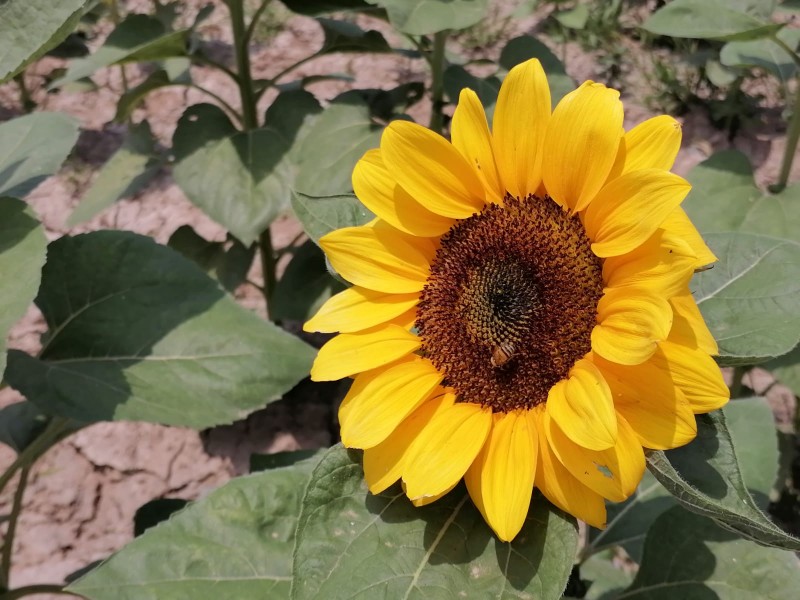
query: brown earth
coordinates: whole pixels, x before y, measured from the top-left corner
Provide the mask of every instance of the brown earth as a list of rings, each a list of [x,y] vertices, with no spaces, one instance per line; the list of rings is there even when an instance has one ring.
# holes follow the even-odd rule
[[[51,449],[32,471],[16,538],[11,582],[14,587],[37,583],[59,583],[70,573],[117,550],[133,537],[133,514],[144,502],[161,497],[195,499],[246,471],[250,454],[331,445],[334,416],[329,403],[293,401],[289,398],[272,404],[239,423],[203,432],[144,423],[100,423],[85,428]],[[133,198],[119,202],[88,223],[69,229],[64,221],[90,185],[96,171],[121,143],[124,128],[111,122],[122,87],[118,69],[106,69],[96,74],[97,91],[48,94],[41,86],[45,74],[63,62],[48,57],[29,70],[26,78],[40,110],[65,111],[80,120],[82,132],[75,150],[60,172],[40,185],[28,198],[45,226],[49,240],[70,233],[102,229],[123,229],[149,235],[163,244],[180,225],[189,224],[206,239],[223,240],[226,232],[191,204],[166,171]],[[760,186],[776,179],[785,141],[785,130],[775,122],[751,127],[729,142],[725,133],[712,127],[704,111],[696,110],[683,117],[684,142],[674,170],[682,175],[715,150],[732,146],[745,152],[753,161]],[[323,101],[350,87],[391,88],[401,83],[426,79],[427,68],[423,60],[399,56],[333,55],[310,61],[290,77],[337,72],[353,76],[353,83],[314,83],[309,89]],[[273,37],[253,46],[252,61],[256,77],[269,77],[321,46],[322,35],[314,20],[293,16],[280,23],[286,13],[272,14]],[[506,20],[509,2],[498,2],[486,22],[454,40],[451,50],[496,59],[505,41],[523,33],[533,33],[550,43],[541,33],[541,23],[549,9],[539,9],[527,18]],[[209,100],[199,91],[169,88],[152,93],[134,119],[147,118],[160,142],[168,146],[177,120],[188,105]],[[10,334],[10,347],[36,353],[45,325],[34,306]],[[596,55],[570,42],[566,47],[566,67],[573,78],[603,80],[604,70],[597,66]],[[212,17],[199,29],[205,39],[213,39],[215,51],[221,60],[231,60],[225,9],[218,0]],[[238,93],[227,78],[205,67],[192,67],[193,79],[236,106]],[[623,94],[627,128],[655,114],[645,106],[646,88],[633,86]],[[795,397],[784,388],[773,386],[768,393],[782,427],[791,429]],[[273,239],[280,248],[295,240],[302,229],[288,214],[272,224]],[[0,120],[21,113],[16,86],[0,86]],[[255,288],[245,285],[235,295],[244,305],[263,314],[263,300]],[[403,42],[382,23],[359,16],[359,25],[382,30],[393,45]],[[770,386],[769,375],[762,372],[745,381],[760,391]],[[183,20],[190,23],[202,1],[184,2]],[[149,1],[124,1],[125,12],[146,12]],[[107,23],[98,26],[90,45],[96,49],[111,28]],[[421,102],[409,111],[417,121],[427,122],[427,102]],[[0,391],[1,407],[21,399],[9,388]],[[125,71],[132,85],[143,78],[139,67],[130,65]],[[15,458],[10,449],[0,446],[0,470]],[[0,512],[9,507],[13,482],[0,499]],[[256,260],[250,278],[259,283],[261,270]],[[793,180],[800,180],[800,165],[795,166]],[[459,50],[459,41],[474,45]],[[262,110],[273,97],[263,99]]]

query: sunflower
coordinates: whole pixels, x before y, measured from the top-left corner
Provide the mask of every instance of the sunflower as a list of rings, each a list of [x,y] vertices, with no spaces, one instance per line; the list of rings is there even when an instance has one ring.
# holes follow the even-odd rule
[[[716,345],[688,288],[693,271],[716,260],[680,206],[691,186],[670,170],[680,145],[681,127],[672,117],[658,116],[624,132],[620,93],[590,80],[563,98],[553,111],[545,73],[536,59],[511,69],[500,90],[491,132],[482,106],[473,90],[462,90],[452,121],[451,141],[417,124],[394,121],[383,132],[379,148],[367,152],[353,170],[355,195],[378,217],[366,225],[335,230],[319,240],[334,269],[354,286],[330,298],[304,327],[307,331],[339,333],[321,348],[310,374],[315,381],[355,378],[339,412],[343,445],[364,450],[363,467],[370,491],[378,494],[399,480],[414,505],[428,504],[447,493],[463,478],[475,504],[500,540],[512,541],[524,523],[534,487],[558,507],[598,528],[606,526],[605,500],[622,501],[635,491],[645,468],[645,449],[670,449],[689,443],[696,435],[695,414],[719,409],[730,397],[714,359]]]

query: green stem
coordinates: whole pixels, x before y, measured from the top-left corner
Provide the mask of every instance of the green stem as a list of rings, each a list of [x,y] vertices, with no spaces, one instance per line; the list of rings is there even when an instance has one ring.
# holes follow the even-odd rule
[[[445,46],[447,38],[447,31],[441,31],[434,35],[432,52],[430,60],[432,75],[431,93],[432,99],[432,111],[430,123],[430,129],[438,133],[442,132],[444,119],[443,114],[444,103],[443,99],[444,95],[443,75],[445,58]]]
[[[37,584],[22,587],[10,590],[0,595],[0,600],[16,600],[25,596],[36,594],[53,594],[66,595],[79,598],[82,596],[64,590],[64,585],[50,584]]]
[[[742,391],[743,387],[742,380],[747,368],[740,366],[736,366],[733,368],[732,381],[730,388],[730,395],[731,399],[740,398],[742,395]]]
[[[17,488],[14,495],[13,502],[0,557],[0,579],[4,582],[7,588],[9,580],[11,565],[14,539],[18,520],[22,510],[22,503],[30,472],[31,466],[27,465],[20,470],[20,477]]]
[[[271,320],[272,316],[271,311],[271,297],[276,284],[276,259],[271,237],[271,232],[268,226],[262,233],[259,238],[259,249],[261,258],[264,280],[264,284],[262,290],[265,300],[266,306],[267,318]]]
[[[263,0],[261,4],[258,8],[253,15],[245,33],[244,39],[245,45],[249,44],[253,36],[255,29],[259,20],[268,6],[272,0]]]
[[[13,477],[17,470],[31,465],[55,443],[61,439],[69,428],[70,420],[63,418],[54,418],[40,435],[36,438],[26,447],[22,450],[14,461],[0,477],[0,494],[3,491],[8,483]]]
[[[258,125],[256,107],[256,102],[253,85],[245,26],[243,0],[227,0],[227,4],[231,17],[234,50],[236,59],[238,79],[238,86],[241,98],[243,122],[245,130],[255,129]]]
[[[19,88],[20,99],[24,112],[29,113],[35,109],[36,105],[31,96],[25,81],[24,71],[13,77]]]
[[[778,180],[774,185],[769,186],[769,190],[773,193],[779,193],[786,187],[791,170],[800,136],[800,90],[795,91],[795,101],[793,111],[788,129],[785,148],[780,172]]]
[[[227,75],[238,85],[239,81],[238,74],[223,64],[215,60],[200,52],[196,53],[192,54],[192,59],[202,64],[219,70]]]
[[[228,113],[235,118],[241,126],[243,123],[243,117],[237,110],[220,96],[208,89],[198,84],[191,83],[184,85],[198,90],[209,96],[218,102]]]
[[[266,81],[266,83],[262,89],[256,94],[256,101],[270,88],[277,84],[278,81],[284,76],[293,70],[311,60],[321,55],[321,52],[317,52],[299,60],[291,65],[281,70],[278,74]]]

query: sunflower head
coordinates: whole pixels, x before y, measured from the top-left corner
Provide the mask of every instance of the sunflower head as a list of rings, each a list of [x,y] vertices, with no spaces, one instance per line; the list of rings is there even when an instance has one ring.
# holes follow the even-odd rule
[[[633,493],[645,470],[644,449],[670,449],[689,442],[696,434],[694,414],[721,408],[729,394],[712,357],[718,351],[688,288],[693,271],[716,260],[680,206],[691,186],[670,171],[680,145],[681,126],[669,116],[655,117],[625,132],[619,92],[589,81],[563,98],[552,112],[549,88],[539,61],[533,59],[512,69],[501,87],[491,131],[475,92],[463,90],[453,117],[450,141],[414,123],[398,121],[385,128],[379,149],[368,151],[355,167],[352,183],[357,196],[378,218],[367,225],[337,230],[319,240],[334,268],[354,286],[330,299],[306,325],[306,330],[339,333],[321,349],[311,372],[314,380],[355,379],[339,411],[343,444],[364,450],[364,471],[370,490],[377,494],[401,479],[405,493],[417,506],[436,500],[464,479],[473,501],[501,540],[512,540],[522,527],[535,487],[558,507],[599,528],[606,524],[605,500],[622,501]]]

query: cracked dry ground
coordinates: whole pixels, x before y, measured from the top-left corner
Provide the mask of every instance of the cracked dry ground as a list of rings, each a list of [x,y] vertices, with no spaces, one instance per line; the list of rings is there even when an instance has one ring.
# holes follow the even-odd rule
[[[326,446],[333,442],[334,411],[318,390],[310,400],[301,390],[233,425],[202,432],[144,423],[101,423],[87,427],[55,446],[32,470],[16,539],[11,579],[13,586],[61,582],[66,575],[112,553],[133,538],[133,514],[142,504],[159,497],[195,499],[247,470],[250,454]],[[134,198],[117,203],[90,222],[69,230],[63,223],[87,189],[96,170],[121,143],[122,128],[111,123],[120,89],[117,71],[102,71],[94,78],[100,87],[94,92],[47,94],[41,87],[41,75],[62,64],[47,58],[34,67],[28,78],[40,110],[65,111],[80,120],[82,131],[78,145],[60,173],[43,183],[28,198],[51,240],[65,234],[106,228],[130,230],[149,235],[163,244],[180,225],[189,224],[206,239],[224,240],[224,231],[192,205],[165,172]],[[682,175],[715,150],[732,146],[747,153],[755,165],[759,185],[773,179],[778,170],[785,138],[777,120],[739,135],[733,142],[710,126],[704,113],[694,112],[683,117],[684,141],[675,170]],[[426,77],[425,63],[405,56],[344,56],[327,56],[298,68],[296,77],[335,72],[353,76],[350,86],[387,88]],[[322,44],[322,34],[312,20],[292,16],[273,39],[253,49],[255,77],[268,77],[316,49]],[[150,94],[136,118],[147,118],[160,142],[168,146],[179,115],[190,104],[207,101],[198,91],[166,88]],[[36,353],[45,325],[34,307],[10,334],[9,347]],[[604,78],[594,57],[571,45],[567,47],[567,71],[578,81]],[[473,54],[497,58],[504,42],[523,33],[536,33],[543,14],[536,13],[528,19],[511,22],[494,46],[471,50]],[[221,60],[230,60],[230,47],[223,9],[218,8],[201,29],[205,39],[213,39]],[[207,69],[198,67],[192,69],[194,79],[235,105],[238,97],[226,79]],[[772,386],[768,393],[780,425],[790,429],[795,397],[784,388]],[[624,94],[627,128],[654,114],[641,106],[646,92],[634,89]],[[286,215],[272,225],[273,238],[278,248],[297,242],[300,226]],[[0,85],[0,121],[19,115],[16,88]],[[263,314],[263,299],[247,285],[235,293],[241,304]],[[332,98],[349,84],[325,82],[308,86],[322,101]],[[0,407],[21,400],[12,389],[0,390]],[[364,20],[362,27],[381,29],[393,44],[398,39],[380,22]],[[128,12],[147,12],[149,1],[133,0],[125,3]],[[0,445],[0,470],[15,459],[12,450]],[[0,498],[0,514],[9,509],[14,481]],[[417,121],[428,121],[424,101],[409,111]],[[188,22],[204,2],[194,0],[184,3]],[[764,373],[753,384],[757,390],[766,389],[771,380]],[[133,85],[144,77],[134,65],[127,70]],[[256,262],[249,277],[258,282],[261,270]],[[96,48],[108,33],[105,29],[91,43]],[[798,163],[791,179],[800,179]],[[261,110],[273,99],[267,95]]]

